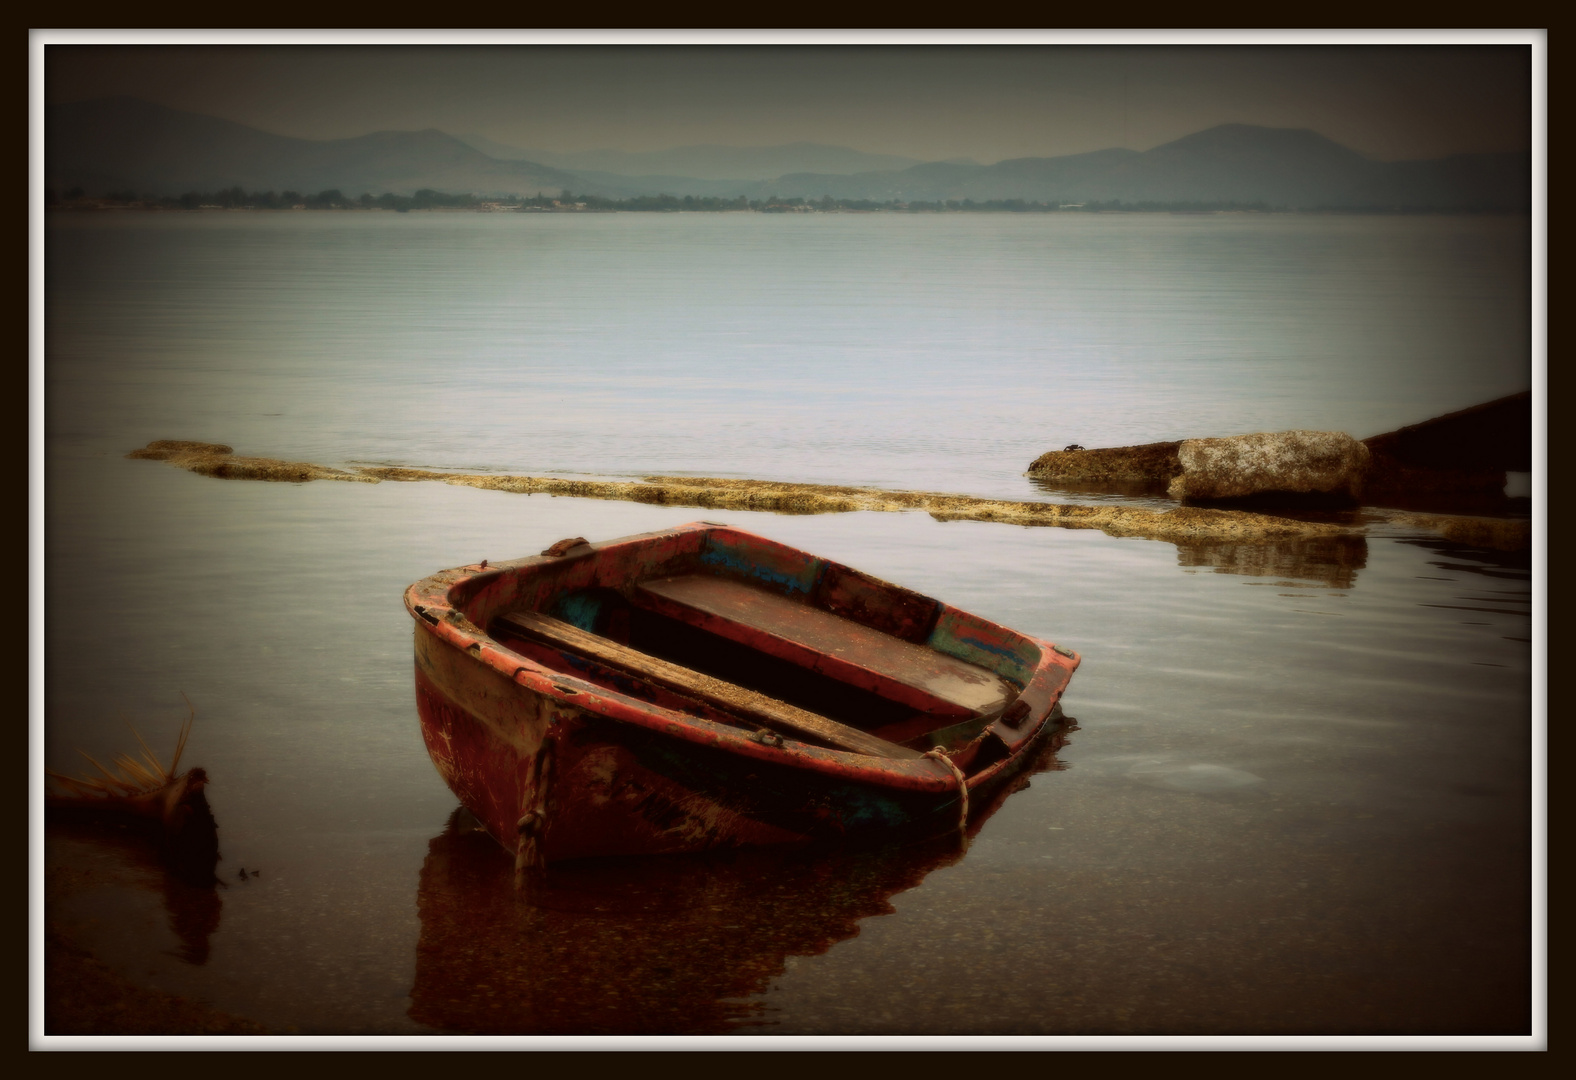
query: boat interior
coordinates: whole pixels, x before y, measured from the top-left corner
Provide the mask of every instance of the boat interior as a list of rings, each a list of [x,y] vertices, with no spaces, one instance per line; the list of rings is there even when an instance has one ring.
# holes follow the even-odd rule
[[[1030,710],[1017,700],[1021,687],[995,672],[871,626],[866,622],[824,610],[746,581],[702,572],[646,580],[621,589],[593,587],[560,594],[542,611],[506,611],[491,620],[487,631],[496,641],[543,666],[662,707],[749,730],[757,740],[776,746],[787,740],[890,759],[913,759],[938,746],[970,775],[1009,755],[1011,747],[996,729],[998,721],[1015,728]]]

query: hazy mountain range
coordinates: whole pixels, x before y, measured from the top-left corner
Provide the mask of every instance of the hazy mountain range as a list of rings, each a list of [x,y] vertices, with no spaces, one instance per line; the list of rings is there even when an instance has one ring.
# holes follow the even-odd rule
[[[251,190],[296,190],[307,194],[335,188],[353,197],[363,192],[408,194],[425,187],[452,193],[556,192],[566,187],[580,188],[580,177],[545,166],[496,160],[439,131],[377,132],[351,139],[316,141],[280,136],[221,119],[175,110],[137,99],[120,97],[46,107],[46,183],[62,191],[79,186],[91,194],[127,190],[159,196],[214,191],[236,186]]]
[[[564,153],[541,149],[518,149],[476,134],[461,134],[459,138],[481,152],[499,160],[530,161],[581,174],[604,173],[625,177],[668,176],[717,181],[770,180],[788,173],[807,172],[842,175],[878,171],[898,171],[921,163],[920,159],[868,153],[848,148],[805,142],[773,146],[696,145],[642,153],[606,149]]]
[[[692,146],[645,154],[611,150],[564,153],[512,148],[472,134],[460,139],[439,131],[378,132],[350,139],[315,141],[287,137],[130,98],[115,98],[48,106],[46,110],[46,184],[61,191],[80,186],[91,195],[130,190],[159,197],[227,188],[410,194],[421,188],[485,196],[572,192],[618,198],[650,194],[919,201],[1016,199],[1044,202],[1256,203],[1291,208],[1527,211],[1531,202],[1531,153],[1461,155],[1432,161],[1377,162],[1311,131],[1224,124],[1142,152],[1119,149],[1049,158],[1024,158],[983,165],[969,161],[925,162],[811,143],[766,147]]]

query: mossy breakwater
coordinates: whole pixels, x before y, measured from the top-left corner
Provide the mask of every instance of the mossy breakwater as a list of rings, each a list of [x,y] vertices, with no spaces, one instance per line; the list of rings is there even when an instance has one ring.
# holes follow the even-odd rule
[[[1260,509],[1297,504],[1360,505],[1460,516],[1503,508],[1508,471],[1530,471],[1533,466],[1533,404],[1530,392],[1522,392],[1360,441],[1340,432],[1289,431],[1089,449],[1078,446],[1044,453],[1028,465],[1027,474],[1045,484],[1117,494],[1160,493],[1195,504],[1202,504]]]
[[[157,460],[215,478],[297,482],[323,479],[362,482],[438,481],[450,484],[518,493],[629,501],[657,505],[800,514],[922,511],[939,520],[991,521],[1028,526],[1097,529],[1111,536],[1147,538],[1181,544],[1208,542],[1260,543],[1365,534],[1364,526],[1304,521],[1245,511],[1184,506],[1165,511],[1118,505],[1090,505],[989,499],[937,493],[738,479],[652,476],[634,482],[458,472],[377,466],[341,469],[271,458],[237,457],[229,445],[159,439],[127,457]],[[1531,540],[1527,521],[1405,515],[1419,520],[1394,523],[1430,529],[1448,537],[1447,527],[1472,534],[1471,543],[1508,550],[1526,548]]]

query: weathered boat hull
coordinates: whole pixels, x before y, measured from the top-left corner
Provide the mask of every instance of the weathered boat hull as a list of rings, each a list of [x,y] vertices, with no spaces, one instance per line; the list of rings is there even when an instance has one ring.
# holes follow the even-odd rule
[[[691,852],[732,846],[919,839],[959,828],[966,799],[985,800],[1024,766],[1034,745],[1057,726],[1057,702],[1079,659],[1075,655],[740,530],[700,523],[669,531],[579,548],[575,553],[444,572],[410,587],[405,600],[415,619],[416,693],[425,744],[440,773],[465,806],[523,865],[599,856]],[[865,593],[866,607],[880,607],[883,589],[912,609],[897,615],[908,638],[996,664],[1017,697],[968,744],[947,756],[883,758],[779,736],[563,651],[494,639],[483,628],[508,609],[543,611],[618,586],[705,564],[793,594],[796,580],[808,596],[840,573]],[[883,617],[864,612],[864,626]]]

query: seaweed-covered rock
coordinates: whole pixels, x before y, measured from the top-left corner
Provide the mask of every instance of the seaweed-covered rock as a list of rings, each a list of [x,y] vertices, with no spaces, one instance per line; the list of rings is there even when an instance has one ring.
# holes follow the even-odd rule
[[[233,453],[233,448],[227,445],[187,440],[154,440],[145,447],[132,451],[125,456],[132,459],[170,461],[178,458],[197,457],[223,457]]]
[[[1265,494],[1324,495],[1355,501],[1361,496],[1370,458],[1369,448],[1344,432],[1298,431],[1253,434],[1232,437],[1183,440],[1177,450],[1182,472],[1169,483],[1168,494],[1179,500],[1224,500],[1248,498]]]
[[[1177,441],[1130,446],[1090,449],[1079,447],[1045,453],[1029,465],[1027,475],[1051,484],[1116,491],[1126,494],[1163,493],[1169,481],[1180,473]]]
[[[278,459],[234,456],[232,446],[185,440],[157,440],[127,454],[127,458],[163,461],[199,474],[222,479],[244,479],[283,482],[304,482],[320,479],[375,483],[380,479],[369,470],[348,471],[307,463],[286,461]]]

